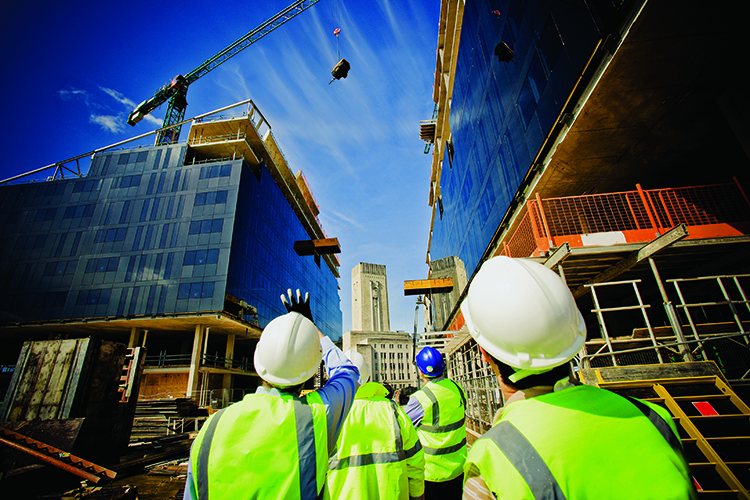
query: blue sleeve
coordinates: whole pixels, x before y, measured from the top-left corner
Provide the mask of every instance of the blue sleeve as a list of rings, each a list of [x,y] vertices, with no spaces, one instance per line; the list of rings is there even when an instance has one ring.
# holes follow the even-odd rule
[[[409,418],[412,422],[415,427],[419,426],[424,416],[424,409],[419,401],[416,397],[412,396],[409,400],[404,410]]]
[[[323,358],[327,374],[329,378],[325,386],[317,391],[326,407],[326,412],[328,428],[328,445],[329,453],[334,448],[343,423],[352,405],[355,394],[359,386],[359,373],[357,369],[338,347],[334,345],[327,336],[320,340],[323,351]]]
[[[185,484],[183,500],[197,500],[197,495],[194,489],[195,485],[192,473],[192,469],[191,458],[188,461],[186,484]]]

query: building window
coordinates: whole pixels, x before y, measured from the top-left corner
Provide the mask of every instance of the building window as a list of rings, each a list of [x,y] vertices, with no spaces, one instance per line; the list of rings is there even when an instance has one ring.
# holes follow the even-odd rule
[[[89,204],[88,205],[84,205],[68,207],[65,210],[63,217],[64,219],[79,218],[90,217],[94,215],[95,204]]]
[[[196,194],[194,206],[212,205],[219,204],[223,204],[227,202],[228,191],[223,190],[221,191],[210,192],[204,193],[198,193]]]
[[[98,230],[95,235],[94,243],[124,241],[127,235],[127,228],[123,227],[124,228],[118,228],[103,230]]]
[[[109,304],[111,289],[98,289],[96,290],[85,290],[79,291],[76,303],[76,305],[86,305]]]
[[[193,265],[198,265],[213,264],[218,263],[219,249],[211,249],[207,250],[194,250],[185,252],[183,263],[184,266]]]
[[[77,261],[62,261],[60,262],[51,262],[46,264],[43,274],[44,276],[67,275],[72,274],[75,272]]]
[[[231,176],[231,163],[226,165],[218,165],[202,167],[200,173],[199,179],[207,179],[219,177],[227,177]]]
[[[86,268],[85,273],[107,272],[112,272],[117,270],[119,259],[118,257],[111,257],[109,258],[89,259]]]
[[[223,217],[218,219],[214,219],[198,221],[191,221],[189,229],[189,234],[199,234],[214,233],[221,232],[223,228]]]
[[[199,282],[197,283],[183,283],[179,286],[177,299],[213,298],[215,282]]]
[[[141,178],[141,174],[135,175],[124,176],[120,178],[115,180],[111,189],[126,188],[140,186]]]
[[[53,220],[56,214],[57,208],[53,208],[51,209],[46,209],[38,210],[34,219],[36,222],[41,221],[46,221]]]
[[[81,181],[74,184],[73,193],[86,192],[97,190],[99,188],[100,180],[89,180],[85,181]]]

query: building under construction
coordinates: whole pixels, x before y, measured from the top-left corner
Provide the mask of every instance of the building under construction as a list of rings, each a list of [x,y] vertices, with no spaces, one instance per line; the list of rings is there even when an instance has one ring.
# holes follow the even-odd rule
[[[240,399],[260,383],[253,366],[253,353],[261,331],[270,320],[285,312],[279,296],[283,290],[300,288],[314,295],[313,314],[321,331],[334,338],[340,337],[342,317],[337,282],[339,261],[334,254],[308,256],[295,253],[295,242],[328,239],[317,218],[319,209],[301,171],[294,175],[261,112],[251,103],[240,116],[212,116],[193,122],[186,142],[97,153],[86,176],[0,186],[0,219],[3,229],[0,305],[0,335],[3,345],[1,365],[13,367],[25,340],[95,338],[148,349],[140,392],[142,398],[192,397],[201,403],[223,405]],[[8,369],[2,390],[7,389],[12,371]]]
[[[533,259],[556,271],[568,284],[586,321],[589,339],[572,364],[583,381],[664,404],[677,420],[701,494],[724,498],[750,498],[747,447],[750,437],[749,269],[750,243],[750,136],[747,125],[750,106],[735,68],[749,44],[739,36],[740,9],[711,9],[699,4],[644,1],[442,0],[433,95],[435,106],[432,118],[421,123],[421,136],[433,151],[428,201],[433,211],[427,247],[427,264],[454,256],[464,264],[469,285],[483,261],[498,255]],[[448,317],[434,329],[455,332],[445,349],[451,376],[467,389],[469,443],[487,430],[503,401],[495,379],[465,328],[460,306],[468,287],[462,287]]]

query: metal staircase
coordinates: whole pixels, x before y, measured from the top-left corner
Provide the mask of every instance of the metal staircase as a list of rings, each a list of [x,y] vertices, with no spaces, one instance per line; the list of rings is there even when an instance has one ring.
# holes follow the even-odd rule
[[[646,380],[608,381],[600,380],[597,386],[622,394],[658,404],[668,409],[677,425],[685,452],[700,498],[721,499],[750,499],[750,409],[720,376],[703,376]]]

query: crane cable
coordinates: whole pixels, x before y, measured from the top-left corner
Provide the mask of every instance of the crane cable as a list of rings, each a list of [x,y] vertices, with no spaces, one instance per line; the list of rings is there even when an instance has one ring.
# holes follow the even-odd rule
[[[338,0],[334,0],[331,4],[332,15],[334,26],[340,26],[340,17],[339,2]],[[340,27],[336,27],[333,32],[336,37],[336,41],[337,55],[336,61],[338,61],[342,58],[340,57],[339,42],[339,35],[341,31]]]

